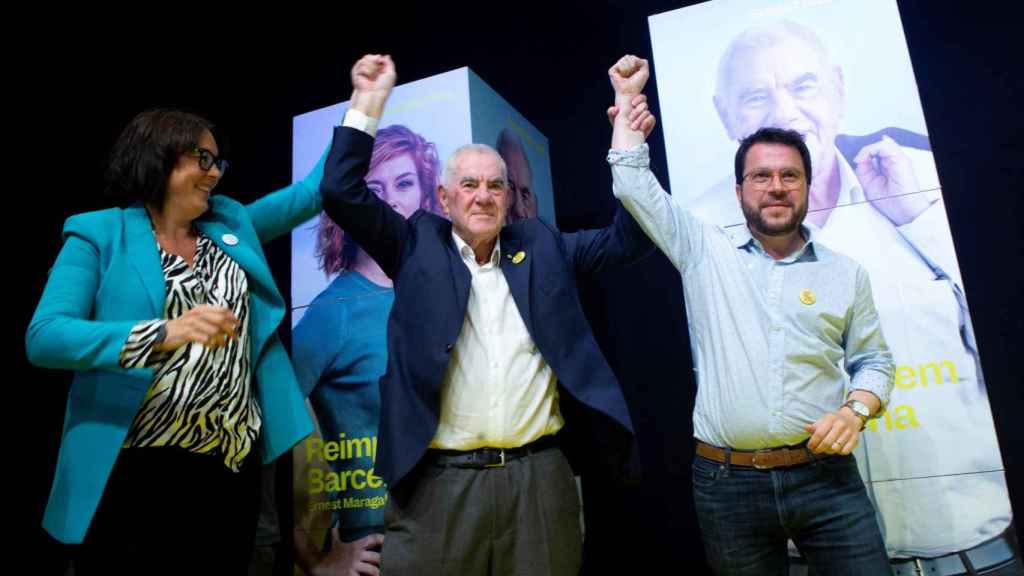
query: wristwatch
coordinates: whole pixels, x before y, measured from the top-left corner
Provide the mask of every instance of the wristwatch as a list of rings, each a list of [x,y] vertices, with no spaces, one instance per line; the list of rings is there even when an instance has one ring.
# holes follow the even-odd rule
[[[871,412],[868,406],[859,400],[853,399],[849,399],[843,406],[848,408],[861,420],[861,430],[863,430],[866,425],[867,421],[871,419]]]

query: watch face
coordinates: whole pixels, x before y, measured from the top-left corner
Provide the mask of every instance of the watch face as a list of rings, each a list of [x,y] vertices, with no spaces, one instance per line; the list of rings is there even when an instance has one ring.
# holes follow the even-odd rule
[[[864,417],[868,417],[870,414],[867,406],[859,401],[850,401],[850,407],[855,413]]]

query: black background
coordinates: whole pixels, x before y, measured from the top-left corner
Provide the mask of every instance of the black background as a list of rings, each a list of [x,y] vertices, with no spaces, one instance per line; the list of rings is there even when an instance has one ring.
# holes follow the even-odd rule
[[[17,182],[8,191],[9,266],[13,370],[7,379],[8,446],[14,450],[4,468],[14,515],[5,522],[28,548],[12,548],[8,562],[39,562],[33,573],[59,573],[70,551],[48,538],[39,526],[54,467],[70,375],[28,366],[22,337],[59,246],[62,221],[71,214],[107,206],[100,194],[105,156],[119,131],[137,111],[159,105],[186,106],[205,113],[228,134],[227,150],[232,166],[218,190],[246,202],[290,182],[292,116],[348,99],[350,65],[365,52],[391,53],[403,83],[468,65],[549,138],[558,225],[565,231],[608,224],[614,209],[605,157],[611,132],[603,113],[612,98],[605,71],[623,52],[652,57],[646,16],[692,3],[608,0],[589,2],[441,3],[405,7],[381,3],[369,10],[343,4],[334,10],[293,5],[218,11],[202,4],[168,4],[151,14],[102,15],[54,8],[51,14],[12,16],[6,71],[9,98],[4,166]],[[1022,433],[1021,241],[1022,123],[1018,109],[1023,98],[1016,20],[992,3],[914,0],[899,3],[977,333],[1014,508],[1021,511]],[[589,319],[626,392],[643,451],[645,479],[640,487],[586,485],[588,519],[585,573],[644,573],[668,566],[702,568],[703,554],[690,497],[691,411],[695,393],[679,276],[660,253],[625,273],[608,273],[583,293]],[[289,242],[286,237],[266,247],[281,292],[289,297]],[[668,183],[661,129],[650,138],[655,172]],[[164,514],[157,495],[149,506],[140,505],[140,529]],[[646,91],[657,114],[657,67]]]

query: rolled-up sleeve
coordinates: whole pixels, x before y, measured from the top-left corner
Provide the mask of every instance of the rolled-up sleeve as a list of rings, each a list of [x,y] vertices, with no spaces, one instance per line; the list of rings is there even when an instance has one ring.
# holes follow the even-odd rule
[[[856,290],[855,299],[845,343],[846,370],[851,376],[850,389],[870,392],[880,399],[883,407],[887,406],[894,383],[894,361],[883,334],[878,314],[873,300],[870,282],[867,274],[862,268],[858,267],[856,278]]]

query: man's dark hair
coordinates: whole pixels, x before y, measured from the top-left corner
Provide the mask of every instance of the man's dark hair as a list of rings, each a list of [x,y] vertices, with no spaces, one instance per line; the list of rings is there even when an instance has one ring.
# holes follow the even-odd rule
[[[746,155],[752,146],[759,143],[778,144],[789,146],[797,150],[802,158],[807,185],[810,186],[812,169],[809,151],[801,135],[797,131],[769,127],[765,127],[758,130],[741,141],[734,160],[736,184],[741,186],[744,176]]]

